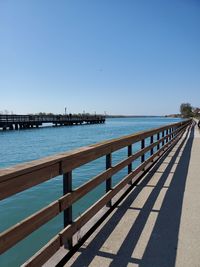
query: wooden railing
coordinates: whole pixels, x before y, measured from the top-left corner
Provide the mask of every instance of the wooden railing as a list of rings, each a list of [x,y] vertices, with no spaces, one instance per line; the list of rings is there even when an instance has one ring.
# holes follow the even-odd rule
[[[63,175],[63,189],[64,195],[60,198],[44,208],[0,234],[0,253],[4,252],[29,235],[37,229],[62,212],[64,213],[64,229],[60,232],[36,254],[23,265],[26,266],[40,266],[59,250],[61,246],[68,244],[69,249],[73,248],[72,236],[79,230],[101,209],[105,206],[112,207],[112,200],[126,185],[135,183],[144,173],[148,169],[158,160],[163,153],[174,145],[181,137],[185,131],[191,124],[192,120],[186,120],[181,122],[146,131],[100,143],[69,152],[34,161],[9,168],[0,170],[0,200],[4,199],[55,177],[59,175]],[[72,171],[76,168],[104,156],[106,157],[105,170],[92,179],[75,190],[72,190]],[[106,193],[99,200],[73,221],[72,218],[72,212],[73,204],[103,182],[106,182]],[[127,146],[127,157],[116,165],[112,166],[112,153]],[[128,174],[116,185],[112,188],[112,176],[117,173],[125,167],[128,169]],[[141,149],[132,154],[132,145],[137,142],[141,142]],[[133,169],[133,162],[140,157],[141,164]]]

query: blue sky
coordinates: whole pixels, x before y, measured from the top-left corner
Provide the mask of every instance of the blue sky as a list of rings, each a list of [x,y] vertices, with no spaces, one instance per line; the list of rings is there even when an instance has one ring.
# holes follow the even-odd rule
[[[79,0],[56,0],[0,0],[0,110],[6,109],[15,113],[23,114],[42,111],[47,112],[64,113],[64,108],[67,107],[67,112],[92,112],[113,114],[162,115],[178,112],[181,102],[189,102],[194,106],[200,106],[200,0]]]

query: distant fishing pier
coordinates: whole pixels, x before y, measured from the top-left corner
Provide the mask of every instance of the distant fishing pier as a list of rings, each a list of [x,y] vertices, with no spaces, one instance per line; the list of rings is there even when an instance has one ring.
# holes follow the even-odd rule
[[[55,126],[64,126],[88,124],[94,124],[105,123],[105,116],[99,115],[89,115],[85,114],[79,115],[74,115],[71,114],[67,115],[0,115],[0,129],[7,130],[12,130],[25,129],[32,128],[36,127],[37,128],[45,123],[52,123],[54,127]]]

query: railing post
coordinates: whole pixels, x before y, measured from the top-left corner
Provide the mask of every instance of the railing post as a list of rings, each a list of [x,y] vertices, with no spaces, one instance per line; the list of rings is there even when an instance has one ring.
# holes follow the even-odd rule
[[[129,145],[128,148],[128,156],[129,158],[132,154],[132,145]],[[128,166],[128,173],[129,175],[132,171],[132,164],[131,162]]]
[[[167,128],[166,133],[166,135],[168,135],[168,131],[169,132]],[[168,136],[166,139],[166,143],[168,143]]]
[[[129,158],[132,154],[132,145],[129,145],[128,148],[128,156]],[[132,164],[131,162],[128,166],[128,173],[129,175],[132,171]],[[129,184],[132,184],[132,181],[130,181]]]
[[[112,156],[113,155],[110,154],[106,155],[106,169],[107,169],[111,168],[112,164]],[[107,179],[106,182],[106,192],[109,192],[112,188],[112,177],[111,177]],[[107,207],[111,207],[112,206],[112,202],[111,200],[107,203]]]
[[[170,136],[169,139],[170,141],[172,138],[172,134],[171,136],[172,132],[172,128],[170,128],[169,131]]]
[[[154,140],[154,136],[152,135],[150,139],[150,143],[153,144]],[[151,148],[151,152],[150,153],[152,157],[154,150],[154,149],[155,148]]]
[[[144,149],[145,147],[145,139],[142,139],[141,142],[141,149]],[[141,162],[142,164],[145,160],[145,155],[144,153],[141,157]]]
[[[157,133],[157,141],[161,140],[160,139],[160,133]],[[161,149],[160,148],[160,144],[157,144],[157,150]]]
[[[171,137],[173,140],[174,136],[174,127],[172,127],[171,130],[172,134]]]
[[[164,138],[164,131],[162,131],[162,138]],[[164,139],[162,142],[162,146],[164,146]]]
[[[176,126],[175,129],[176,133],[175,131],[175,137],[177,137],[178,133],[178,128],[180,127]]]
[[[175,132],[176,128],[174,126],[172,130],[173,132],[173,138],[175,138]]]
[[[72,192],[72,171],[68,172],[63,175],[63,195],[68,194],[66,193]],[[65,210],[64,211],[64,228],[68,226],[68,225],[72,223],[72,205]],[[66,245],[67,248],[72,248],[72,239],[73,238],[69,239],[67,244]]]

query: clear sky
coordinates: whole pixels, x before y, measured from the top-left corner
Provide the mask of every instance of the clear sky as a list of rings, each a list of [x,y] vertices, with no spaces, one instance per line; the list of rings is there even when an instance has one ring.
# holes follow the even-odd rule
[[[66,106],[68,112],[77,113],[81,111],[113,114],[162,115],[179,112],[179,107],[182,102],[188,102],[195,106],[200,106],[200,0],[58,0],[0,0],[0,110],[6,109],[15,113],[23,114],[42,111],[47,112],[63,113]]]

